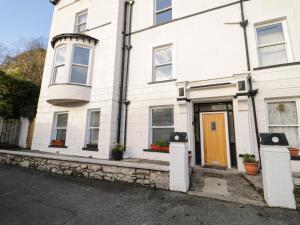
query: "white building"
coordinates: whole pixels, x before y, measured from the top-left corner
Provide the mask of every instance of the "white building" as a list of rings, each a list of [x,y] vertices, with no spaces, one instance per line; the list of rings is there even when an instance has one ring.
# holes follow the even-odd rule
[[[115,142],[125,143],[128,157],[169,161],[168,153],[154,152],[148,149],[159,139],[167,139],[173,131],[188,133],[190,149],[193,153],[192,164],[213,165],[244,170],[239,156],[246,153],[255,154],[259,160],[258,136],[259,132],[285,132],[291,145],[299,145],[300,129],[300,0],[242,0],[134,0],[51,0],[55,6],[45,67],[32,148],[42,151],[106,159],[110,158],[110,150]],[[57,139],[65,140],[63,147],[54,148],[51,142]],[[120,115],[119,110],[120,95],[122,100],[122,110]],[[300,170],[296,163],[293,170]]]

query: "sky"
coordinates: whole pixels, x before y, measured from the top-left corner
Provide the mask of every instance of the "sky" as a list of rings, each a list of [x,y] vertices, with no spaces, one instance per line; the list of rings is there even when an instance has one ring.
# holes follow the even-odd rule
[[[48,38],[52,16],[53,9],[53,5],[47,0],[0,0],[0,7],[1,11],[0,16],[1,25],[0,34],[0,44],[2,44],[9,48],[13,48],[15,44],[19,42],[22,39],[41,38]]]

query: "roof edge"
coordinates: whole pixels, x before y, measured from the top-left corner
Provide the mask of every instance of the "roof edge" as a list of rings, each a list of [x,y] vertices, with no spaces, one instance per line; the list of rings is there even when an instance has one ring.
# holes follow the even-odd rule
[[[51,2],[54,6],[55,5],[60,1],[58,0],[50,0],[50,4]]]

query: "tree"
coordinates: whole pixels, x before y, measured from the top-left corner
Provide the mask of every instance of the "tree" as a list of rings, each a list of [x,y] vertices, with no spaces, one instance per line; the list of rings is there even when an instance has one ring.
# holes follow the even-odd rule
[[[6,75],[4,72],[0,71],[0,116],[5,118],[14,119],[22,117],[35,118],[38,101],[39,95],[39,86],[31,81],[26,81],[21,79],[17,79],[11,76]]]
[[[14,56],[10,56],[13,54],[7,54],[6,55],[7,51],[3,50],[4,54],[6,54],[3,61],[0,69],[4,71],[8,75],[10,75],[16,78],[21,78],[28,81],[31,81],[40,86],[41,84],[46,54],[46,43],[44,39],[38,38],[40,39],[34,39],[27,41],[22,40],[16,50],[14,50]]]

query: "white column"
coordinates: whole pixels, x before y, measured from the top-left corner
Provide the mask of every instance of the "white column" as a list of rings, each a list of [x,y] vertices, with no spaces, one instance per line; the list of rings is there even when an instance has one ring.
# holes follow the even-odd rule
[[[251,119],[251,111],[249,106],[251,106],[249,100],[248,96],[240,96],[234,101],[235,121],[235,126],[236,142],[237,156],[240,154],[254,154],[255,152],[253,148],[253,143]],[[238,157],[238,168],[240,171],[244,171],[244,166],[241,158]]]
[[[27,118],[21,117],[20,120],[20,126],[19,143],[19,147],[23,148],[27,148],[27,139],[28,135],[29,121]]]
[[[294,195],[293,193],[294,187],[291,168],[290,157],[287,147],[281,146],[269,146],[261,145],[262,163],[262,172],[263,178],[264,194],[265,200],[269,206],[274,207],[279,207],[295,209],[296,207]]]
[[[189,188],[189,176],[188,155],[188,145],[187,143],[177,142],[171,142],[170,145],[170,190],[183,192],[187,192]]]

